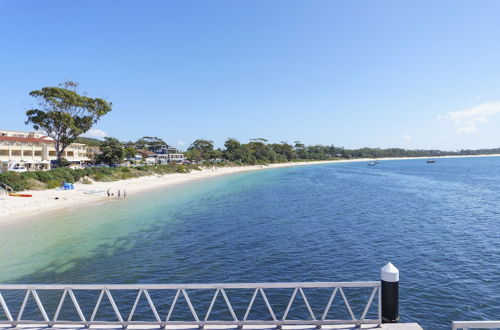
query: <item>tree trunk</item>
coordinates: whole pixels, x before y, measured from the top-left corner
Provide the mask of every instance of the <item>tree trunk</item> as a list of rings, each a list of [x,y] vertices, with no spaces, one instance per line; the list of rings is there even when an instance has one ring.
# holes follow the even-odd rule
[[[55,144],[56,155],[57,157],[57,165],[58,167],[62,167],[62,156],[66,147],[66,146],[63,145],[62,149],[57,141]]]

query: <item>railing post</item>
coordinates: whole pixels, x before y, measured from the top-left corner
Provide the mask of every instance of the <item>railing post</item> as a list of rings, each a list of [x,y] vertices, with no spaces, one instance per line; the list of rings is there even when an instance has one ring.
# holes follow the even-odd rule
[[[382,323],[395,323],[399,322],[399,271],[393,264],[389,262],[381,270],[381,281],[382,303]]]

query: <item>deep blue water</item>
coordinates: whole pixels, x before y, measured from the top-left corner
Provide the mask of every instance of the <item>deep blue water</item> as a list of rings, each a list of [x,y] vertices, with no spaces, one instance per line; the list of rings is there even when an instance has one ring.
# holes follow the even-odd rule
[[[122,283],[328,281],[378,280],[381,267],[390,260],[400,271],[400,314],[403,322],[417,322],[427,329],[448,329],[453,320],[498,319],[500,312],[500,157],[440,159],[433,165],[420,160],[382,161],[377,167],[367,167],[365,163],[344,163],[264,170],[216,178],[148,193],[82,210],[71,211],[35,222],[27,221],[0,227],[0,283]],[[314,310],[319,315],[323,310],[319,307]]]

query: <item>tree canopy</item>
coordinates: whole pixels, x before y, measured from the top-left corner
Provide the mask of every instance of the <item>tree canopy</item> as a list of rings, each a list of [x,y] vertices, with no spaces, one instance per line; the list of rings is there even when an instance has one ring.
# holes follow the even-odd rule
[[[68,81],[57,87],[44,87],[40,90],[33,90],[28,94],[37,99],[38,107],[27,111],[27,116],[26,125],[31,124],[35,130],[40,130],[48,136],[54,139],[57,159],[60,166],[62,157],[65,150],[71,143],[75,142],[79,136],[85,133],[103,116],[112,110],[112,103],[100,98],[93,98],[81,95],[77,91],[78,83]]]
[[[125,155],[125,152],[123,146],[119,140],[111,137],[106,137],[104,142],[100,146],[100,154],[97,155],[96,160],[97,162],[109,165],[118,164],[122,162]]]
[[[160,138],[157,137],[145,136],[136,141],[134,146],[138,149],[142,149],[154,152],[157,152],[158,150],[168,148],[168,146],[166,142]]]

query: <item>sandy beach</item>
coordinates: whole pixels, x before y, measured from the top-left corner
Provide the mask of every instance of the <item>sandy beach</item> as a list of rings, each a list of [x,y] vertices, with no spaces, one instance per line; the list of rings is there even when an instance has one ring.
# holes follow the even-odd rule
[[[64,209],[78,207],[92,203],[108,201],[107,190],[114,194],[115,199],[118,191],[125,191],[128,197],[150,189],[170,187],[189,182],[218,176],[257,170],[297,166],[346,162],[365,162],[370,159],[355,159],[353,160],[342,160],[286,163],[263,165],[216,168],[218,167],[205,168],[199,171],[194,171],[184,174],[169,174],[160,176],[155,175],[111,182],[95,182],[91,184],[75,183],[75,190],[65,190],[55,189],[39,191],[25,191],[21,193],[33,194],[33,197],[25,198],[0,195],[0,222],[4,223],[21,218],[31,218],[46,213]],[[418,159],[420,158],[386,158],[381,160]],[[478,156],[451,156],[442,158],[469,157],[480,157]],[[500,155],[486,155],[490,156],[500,156]]]

